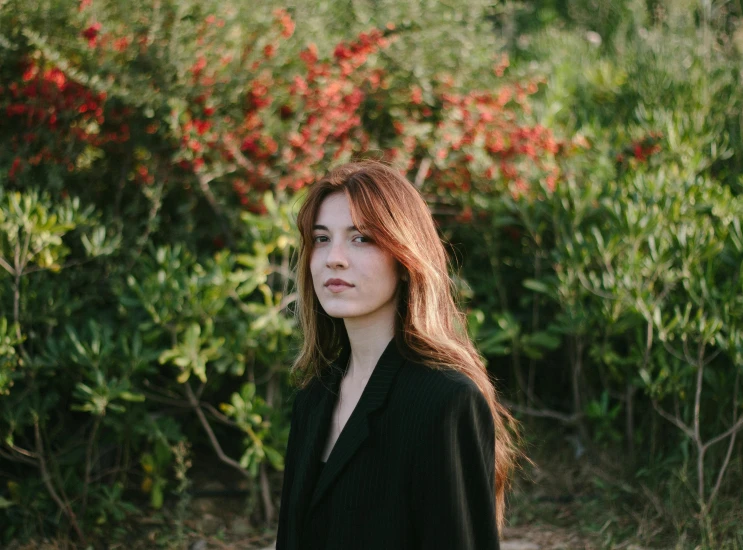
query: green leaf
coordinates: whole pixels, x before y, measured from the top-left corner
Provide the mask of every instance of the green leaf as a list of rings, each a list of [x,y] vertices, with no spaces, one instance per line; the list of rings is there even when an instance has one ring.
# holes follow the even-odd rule
[[[561,342],[561,339],[547,332],[542,331],[531,334],[524,337],[531,344],[539,346],[546,349],[553,350],[558,348]]]
[[[119,393],[119,397],[125,401],[136,402],[141,402],[145,401],[145,396],[142,394],[138,394],[127,391]]]
[[[265,453],[272,467],[279,471],[284,471],[284,457],[277,451],[271,447],[267,446],[264,446]]]
[[[0,495],[0,509],[6,509],[10,507],[15,505],[12,501],[8,500]]]
[[[160,479],[156,479],[153,484],[151,493],[151,497],[150,501],[151,505],[154,509],[158,510],[162,507],[164,498],[163,497],[163,489],[166,481]]]
[[[543,282],[535,279],[526,279],[523,283],[524,287],[533,291],[536,292],[549,295],[551,292],[550,288]]]

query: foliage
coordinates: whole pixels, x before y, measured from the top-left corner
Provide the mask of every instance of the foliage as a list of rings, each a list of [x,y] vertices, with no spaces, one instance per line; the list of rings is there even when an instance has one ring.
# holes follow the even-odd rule
[[[468,190],[467,173],[488,174],[501,188],[545,172],[556,178],[558,145],[546,128],[522,121],[535,85],[502,82],[507,60],[496,51],[496,41],[483,17],[490,12],[486,2],[462,9],[431,3],[356,3],[333,32],[319,33],[330,13],[304,3],[291,6],[182,1],[124,4],[103,0],[23,2],[7,0],[0,11],[0,106],[6,115],[0,126],[0,301],[4,315],[0,325],[0,447],[2,540],[69,531],[81,543],[102,539],[136,516],[137,506],[162,507],[169,493],[184,501],[187,444],[202,445],[261,489],[261,508],[246,513],[270,521],[275,508],[267,472],[282,470],[291,397],[287,371],[297,347],[290,262],[297,243],[291,218],[305,186],[332,164],[363,154],[382,156],[408,171],[432,202],[453,205],[457,190]],[[474,54],[462,60],[461,47]]]
[[[514,201],[505,194],[472,194],[465,199],[478,206],[471,227],[447,227],[447,233],[467,251],[461,266],[473,289],[472,305],[483,311],[477,332],[484,352],[507,358],[491,364],[500,371],[509,366],[514,410],[561,420],[574,433],[578,458],[586,448],[600,455],[602,449],[623,453],[624,475],[637,484],[648,483],[669,501],[663,519],[668,530],[715,547],[736,535],[731,526],[740,510],[722,511],[738,497],[732,488],[737,484],[742,407],[740,396],[742,320],[741,161],[741,51],[718,19],[685,17],[678,6],[668,7],[660,20],[641,6],[627,2],[632,11],[612,33],[594,36],[598,28],[549,24],[535,30],[532,26],[515,42],[511,77],[522,79],[533,73],[547,75],[545,84],[531,99],[534,116],[558,135],[572,135],[574,147],[559,159],[560,175],[549,194],[545,179]],[[550,335],[541,349],[534,350],[533,339]]]
[[[457,279],[473,333],[514,410],[558,419],[571,430],[577,457],[618,449],[626,455],[625,488],[650,484],[665,500],[665,531],[716,545],[733,531],[733,476],[739,476],[740,377],[743,358],[741,151],[741,12],[730,2],[565,1],[450,4],[436,1],[266,2],[262,4],[177,1],[118,3],[107,0],[6,2],[0,8],[0,141],[0,436],[2,540],[70,531],[79,541],[100,540],[137,516],[140,505],[158,509],[172,493],[186,507],[187,472],[199,444],[261,488],[261,515],[270,521],[274,507],[267,473],[282,470],[292,390],[286,373],[297,348],[291,259],[298,243],[291,218],[307,184],[331,165],[366,154],[394,162],[426,197],[445,236],[463,253]]]

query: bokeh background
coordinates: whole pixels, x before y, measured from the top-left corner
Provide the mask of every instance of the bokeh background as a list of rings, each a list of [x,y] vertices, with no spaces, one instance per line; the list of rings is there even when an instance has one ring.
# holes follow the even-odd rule
[[[333,165],[355,158],[380,158],[400,168],[426,198],[447,244],[461,305],[505,401],[521,421],[527,456],[509,501],[507,539],[520,538],[533,548],[743,548],[743,394],[743,228],[743,3],[739,0],[323,0],[240,2],[217,0],[2,0],[0,4],[0,546],[11,548],[259,548],[270,544],[275,531],[293,389],[288,371],[298,347],[291,268],[297,239],[292,221],[307,185]]]

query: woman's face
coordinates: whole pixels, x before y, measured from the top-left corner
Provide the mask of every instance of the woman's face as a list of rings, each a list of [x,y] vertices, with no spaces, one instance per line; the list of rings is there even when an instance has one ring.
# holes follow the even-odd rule
[[[329,316],[339,318],[366,318],[371,319],[388,316],[393,320],[396,306],[395,295],[399,280],[396,260],[354,227],[349,202],[345,193],[339,192],[327,196],[320,206],[312,233],[314,242],[310,263],[314,289],[321,305]],[[333,279],[339,279],[347,284],[332,285],[327,282]]]

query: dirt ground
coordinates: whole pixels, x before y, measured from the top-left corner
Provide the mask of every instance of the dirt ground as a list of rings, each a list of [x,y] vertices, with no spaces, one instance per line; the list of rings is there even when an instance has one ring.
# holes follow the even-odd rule
[[[118,532],[113,542],[87,547],[96,550],[132,550],[157,549],[180,550],[267,550],[273,548],[276,528],[261,528],[260,511],[251,517],[247,512],[251,508],[260,510],[259,495],[250,506],[248,485],[245,478],[225,467],[206,452],[194,457],[194,466],[189,473],[194,493],[184,513],[177,517],[177,500],[170,498],[161,511],[149,510],[144,497],[141,508],[143,513]],[[570,455],[562,457],[553,452],[549,461],[535,461],[517,485],[509,505],[509,525],[501,535],[501,550],[651,550],[635,544],[631,537],[607,545],[605,522],[597,503],[576,498],[590,491],[590,480],[598,474],[585,464],[572,463]],[[6,550],[70,550],[82,547],[60,538],[50,541],[10,544]],[[281,473],[274,473],[270,483],[275,489],[274,502],[278,502]],[[628,524],[621,516],[615,519],[615,524]],[[586,528],[586,517],[595,521]],[[572,499],[564,501],[565,495],[572,495]],[[630,524],[629,531],[637,533]]]

